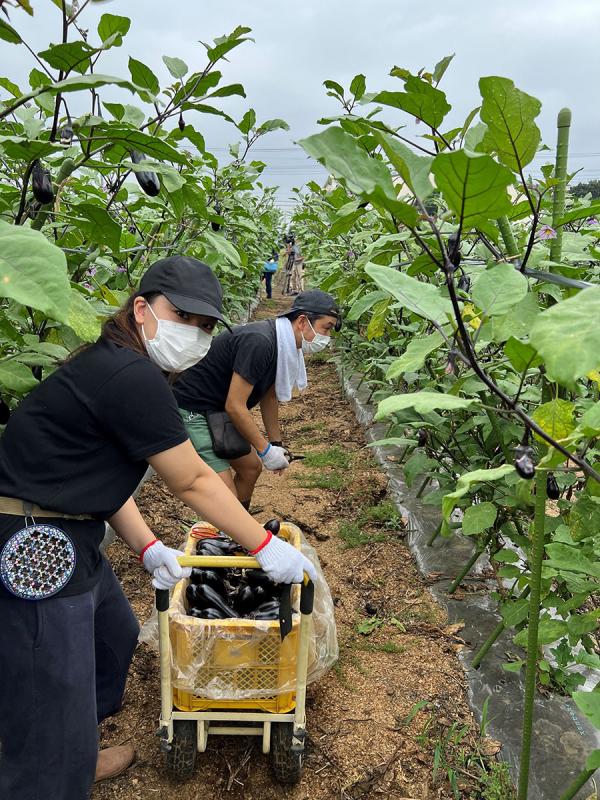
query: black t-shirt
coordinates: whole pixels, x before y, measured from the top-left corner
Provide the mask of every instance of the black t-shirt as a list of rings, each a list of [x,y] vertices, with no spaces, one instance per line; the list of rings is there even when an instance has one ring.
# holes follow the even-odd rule
[[[236,327],[232,333],[225,331],[214,338],[210,349],[204,359],[183,373],[176,382],[173,389],[180,408],[193,412],[201,412],[224,409],[234,371],[254,387],[247,401],[248,408],[253,408],[265,395],[275,381],[277,365],[277,343],[275,319],[254,322]]]
[[[100,561],[98,547],[104,533],[104,520],[117,511],[132,494],[147,468],[146,458],[182,443],[188,438],[171,389],[160,369],[146,357],[131,350],[101,339],[58,369],[25,398],[11,417],[0,442],[0,495],[28,500],[45,509],[73,514],[91,514],[99,520],[80,521],[52,519],[46,521],[69,532],[77,552],[76,573],[61,594],[73,594],[85,591],[93,584]],[[0,550],[12,532],[24,526],[22,518],[0,514]]]

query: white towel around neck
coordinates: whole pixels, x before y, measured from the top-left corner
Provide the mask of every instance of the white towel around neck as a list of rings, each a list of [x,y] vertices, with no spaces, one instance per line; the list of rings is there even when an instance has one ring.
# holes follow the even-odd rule
[[[287,317],[277,317],[276,322],[277,352],[277,365],[275,386],[277,399],[282,402],[291,401],[293,388],[297,387],[299,391],[303,391],[307,386],[307,376],[302,349],[297,348],[292,324]]]

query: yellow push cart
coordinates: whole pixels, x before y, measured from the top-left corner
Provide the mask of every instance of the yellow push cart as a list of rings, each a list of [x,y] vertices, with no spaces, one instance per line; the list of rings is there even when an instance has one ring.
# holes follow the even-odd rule
[[[178,778],[191,777],[198,752],[205,752],[209,735],[259,736],[262,741],[262,751],[270,754],[274,777],[282,784],[295,784],[301,777],[306,726],[305,704],[314,593],[313,583],[305,576],[304,583],[291,591],[291,605],[299,607],[299,614],[292,614],[288,634],[283,639],[279,621],[258,622],[251,619],[225,619],[209,620],[188,617],[172,610],[183,605],[185,581],[181,581],[174,590],[170,606],[169,591],[156,590],[161,688],[161,713],[158,733],[169,771]],[[255,558],[238,556],[193,556],[195,541],[189,538],[185,556],[179,559],[183,567],[260,569]],[[280,534],[298,547],[301,533],[294,525],[282,524]],[[183,668],[187,678],[183,689],[172,680]],[[208,686],[219,690],[207,696],[202,691]]]

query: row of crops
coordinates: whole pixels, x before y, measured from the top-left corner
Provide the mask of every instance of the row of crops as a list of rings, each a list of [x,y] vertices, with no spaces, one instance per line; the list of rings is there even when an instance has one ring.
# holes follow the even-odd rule
[[[599,203],[570,197],[566,189],[569,113],[560,112],[555,159],[533,180],[526,170],[540,148],[539,102],[502,77],[480,79],[481,104],[452,130],[443,123],[452,108],[439,85],[452,59],[448,56],[430,72],[393,68],[397,91],[367,92],[365,77],[357,74],[348,88],[326,80],[328,94],[340,102],[340,115],[321,121],[324,129],[300,143],[332,176],[325,188],[311,182],[298,201],[292,224],[309,260],[313,283],[337,295],[349,318],[337,347],[347,366],[361,373],[389,426],[387,442],[402,447],[406,481],[421,481],[425,502],[443,510],[439,536],[467,535],[476,543],[475,556],[489,552],[498,580],[502,620],[494,636],[509,628],[528,656],[505,667],[526,672],[526,689],[519,799],[527,797],[533,704],[537,684],[573,697],[582,711],[600,728],[600,692],[582,690],[581,667],[599,669],[597,592],[599,577],[597,531],[600,524],[600,372]],[[19,84],[0,77],[0,422],[5,422],[12,406],[79,344],[96,339],[103,319],[122,303],[149,262],[171,252],[185,252],[212,264],[224,286],[228,314],[235,317],[255,294],[264,258],[278,242],[284,224],[272,190],[260,182],[264,163],[252,159],[252,145],[271,131],[288,127],[280,118],[259,122],[251,108],[237,122],[223,110],[223,98],[246,95],[241,83],[224,84],[219,66],[251,33],[243,26],[199,49],[198,64],[190,66],[174,55],[165,55],[161,80],[144,62],[129,57],[128,76],[104,75],[101,58],[109,49],[122,46],[131,24],[127,17],[104,13],[95,31],[83,29],[81,8],[57,1],[55,44],[36,54],[18,31],[17,17],[0,20],[2,46],[30,51],[31,69]],[[206,113],[226,119],[239,141],[224,164],[208,151],[201,130]],[[591,753],[579,786],[600,766],[600,750]],[[403,124],[417,119],[421,136],[406,139]],[[456,588],[475,562],[473,557],[451,588]],[[484,659],[491,639],[475,658]]]
[[[17,30],[17,11],[10,23],[0,17],[0,37],[5,54],[16,47],[30,51],[31,70],[19,84],[0,76],[0,298],[0,365],[1,421],[5,423],[10,407],[75,347],[98,336],[102,319],[122,304],[150,262],[176,251],[200,258],[214,267],[224,288],[227,315],[236,317],[256,294],[264,258],[278,241],[282,217],[273,200],[274,190],[261,185],[265,164],[252,158],[252,145],[271,131],[288,127],[282,119],[258,122],[252,108],[237,122],[220,107],[223,98],[246,95],[241,83],[225,84],[218,66],[248,38],[249,28],[241,27],[198,50],[198,64],[189,66],[176,56],[165,55],[162,80],[145,64],[130,56],[127,76],[113,76],[102,73],[102,57],[109,49],[122,46],[132,22],[126,17],[104,13],[95,31],[84,31],[82,11],[59,2],[56,11],[56,29],[49,35],[63,40],[36,54]],[[219,115],[233,127],[232,138],[240,140],[223,164],[207,148],[201,130],[206,115]]]
[[[596,726],[600,728],[600,691],[583,691],[583,667],[599,669],[597,594],[600,515],[600,352],[596,322],[600,317],[598,202],[565,196],[570,113],[565,109],[558,116],[556,159],[542,168],[542,178],[531,178],[526,169],[543,144],[536,120],[542,105],[503,77],[480,78],[481,102],[458,127],[448,129],[444,121],[451,107],[439,84],[452,59],[448,56],[430,72],[413,73],[394,66],[398,90],[367,93],[365,77],[357,74],[347,90],[333,80],[324,82],[329,94],[340,102],[340,115],[321,121],[325,129],[299,142],[308,154],[323,164],[332,176],[325,188],[311,183],[292,221],[309,254],[314,281],[342,301],[349,321],[339,347],[344,364],[361,375],[378,407],[377,419],[390,423],[384,444],[400,446],[408,485],[417,480],[425,503],[441,508],[442,521],[435,536],[467,535],[475,544],[475,553],[449,588],[453,593],[482,553],[489,553],[498,581],[502,621],[475,658],[477,666],[500,633],[509,628],[527,656],[507,664],[505,669],[527,673],[518,798],[527,797],[535,684],[569,695]],[[582,775],[564,798],[573,796],[600,764],[600,751],[593,751]],[[421,123],[422,135],[409,141],[403,128],[413,117]]]

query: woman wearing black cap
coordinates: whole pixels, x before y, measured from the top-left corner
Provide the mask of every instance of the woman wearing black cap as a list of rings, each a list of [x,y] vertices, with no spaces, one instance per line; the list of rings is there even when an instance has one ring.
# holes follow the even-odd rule
[[[289,465],[285,450],[282,446],[277,403],[291,400],[294,385],[301,391],[307,384],[304,355],[314,353],[328,345],[332,331],[341,328],[341,314],[332,295],[318,290],[308,290],[297,295],[290,310],[276,319],[264,320],[237,327],[232,334],[225,332],[216,337],[206,358],[185,372],[175,384],[174,391],[191,440],[201,457],[215,470],[248,510],[254,487],[263,468],[278,472]],[[222,425],[224,415],[229,418],[238,434],[238,445],[227,454],[219,451],[214,421]],[[266,434],[265,438],[249,410],[259,403]]]
[[[266,531],[246,513],[217,476],[198,456],[190,442],[164,372],[181,371],[206,355],[216,321],[221,319],[222,288],[208,266],[194,259],[177,256],[154,263],[142,278],[140,289],[104,327],[99,341],[77,353],[36,388],[12,414],[0,444],[0,797],[22,800],[87,800],[94,779],[111,777],[125,770],[135,756],[130,746],[98,751],[97,723],[120,708],[127,673],[137,638],[138,624],[110,566],[98,551],[107,521],[140,558],[158,588],[170,588],[186,573],[177,562],[178,552],[163,545],[145,523],[131,496],[149,463],[181,500],[247,548],[276,582],[298,582],[305,570],[315,578],[313,566],[296,549]]]

